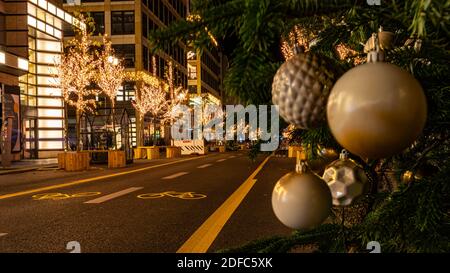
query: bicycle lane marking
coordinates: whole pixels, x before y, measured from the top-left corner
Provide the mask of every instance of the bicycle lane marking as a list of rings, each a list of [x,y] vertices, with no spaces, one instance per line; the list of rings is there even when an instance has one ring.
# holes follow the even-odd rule
[[[207,197],[207,195],[199,193],[193,192],[185,192],[169,191],[165,191],[167,192],[155,193],[148,193],[142,194],[137,196],[137,198],[142,199],[156,199],[164,197],[169,197],[182,199],[187,200],[195,200],[202,199]]]
[[[86,204],[99,204],[127,194],[143,189],[143,187],[133,187],[113,193],[107,195],[91,200],[84,202]]]
[[[255,176],[261,171],[264,166],[272,156],[273,154],[266,158],[250,176],[240,185],[238,189],[231,194],[228,198],[190,237],[177,251],[177,253],[206,253],[209,248],[225,225],[229,219],[252,188],[256,181]]]
[[[10,194],[0,195],[0,200],[15,197],[36,193],[44,191],[62,188],[80,184],[101,180],[108,178],[116,177],[128,174],[133,173],[139,172],[164,166],[172,165],[178,163],[204,158],[206,157],[192,157],[194,158],[189,158],[161,164],[141,168],[132,170],[100,176],[94,177],[89,178],[61,184],[43,187],[35,189],[27,190]]]

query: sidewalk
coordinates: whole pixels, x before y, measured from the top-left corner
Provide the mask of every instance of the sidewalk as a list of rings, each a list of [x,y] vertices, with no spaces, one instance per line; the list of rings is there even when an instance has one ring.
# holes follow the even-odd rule
[[[24,172],[31,171],[43,168],[52,168],[57,167],[57,158],[52,158],[48,159],[25,159],[20,161],[12,162],[11,167],[6,168],[2,168],[0,164],[0,175],[10,174],[15,173],[20,173]]]

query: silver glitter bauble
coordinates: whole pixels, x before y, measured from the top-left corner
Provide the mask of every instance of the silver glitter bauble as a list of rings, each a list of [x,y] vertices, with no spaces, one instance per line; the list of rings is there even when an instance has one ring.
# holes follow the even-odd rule
[[[369,191],[369,180],[363,168],[352,160],[348,158],[348,153],[344,150],[341,154],[339,159],[331,163],[325,170],[322,178],[327,183],[330,188],[333,199],[333,205],[342,206],[350,205]]]
[[[272,87],[272,102],[279,107],[279,112],[285,121],[295,125],[300,128],[306,129],[316,127],[320,125],[324,122],[326,109],[327,99],[334,81],[333,74],[327,67],[326,61],[318,55],[311,53],[299,53],[281,65],[274,77]]]

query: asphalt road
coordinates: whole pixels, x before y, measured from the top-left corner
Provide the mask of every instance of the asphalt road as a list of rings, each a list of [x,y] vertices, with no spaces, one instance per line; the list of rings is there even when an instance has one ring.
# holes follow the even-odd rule
[[[49,170],[18,174],[0,176],[0,252],[70,252],[65,247],[70,240],[79,242],[82,252],[176,252],[199,228],[247,179],[266,158],[261,155],[255,162],[251,162],[245,152],[211,153],[206,156],[178,159],[164,159],[147,162],[139,162],[131,167],[112,170],[97,168],[86,172],[68,173],[58,170]],[[272,212],[271,203],[271,194],[273,186],[282,175],[293,169],[294,163],[292,159],[271,157],[256,176],[256,182],[226,223],[208,249],[211,252],[244,244],[251,240],[269,236],[292,233],[289,229],[280,224]],[[110,176],[99,180],[90,180],[88,178]],[[52,187],[73,182],[73,184],[59,188]]]

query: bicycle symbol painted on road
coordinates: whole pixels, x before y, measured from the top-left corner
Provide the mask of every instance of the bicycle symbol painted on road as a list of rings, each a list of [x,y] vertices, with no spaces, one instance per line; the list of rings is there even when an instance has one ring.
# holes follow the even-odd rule
[[[207,197],[208,196],[203,194],[192,192],[183,192],[169,191],[165,191],[167,192],[155,193],[149,193],[138,195],[137,197],[141,199],[154,199],[161,198],[166,196],[167,197],[177,198],[187,200],[195,200],[202,199]]]
[[[60,200],[72,198],[76,198],[93,196],[102,194],[100,193],[102,192],[86,192],[82,193],[69,194],[63,193],[49,193],[37,194],[33,196],[32,195],[33,200]]]

